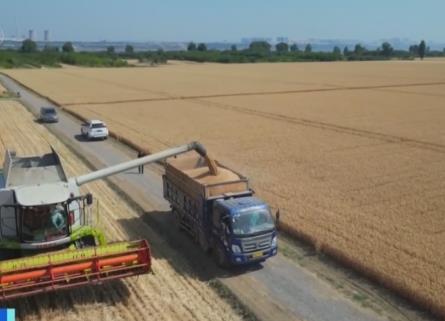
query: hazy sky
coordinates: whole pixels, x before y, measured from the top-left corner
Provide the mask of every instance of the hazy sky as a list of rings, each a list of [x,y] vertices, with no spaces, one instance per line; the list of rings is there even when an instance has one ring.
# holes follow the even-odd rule
[[[53,40],[124,40],[145,41],[149,40],[182,41],[194,40],[199,41],[239,41],[241,37],[263,36],[267,37],[286,36],[294,40],[315,38],[359,39],[365,41],[396,37],[407,38],[414,40],[424,39],[445,42],[445,0],[374,0],[370,1],[352,0],[307,0],[303,1],[291,0],[165,0],[161,1],[131,0],[0,0],[0,26],[8,36],[15,36],[17,29],[21,35],[27,34],[27,29],[34,29],[38,40],[43,38],[43,30],[49,29]]]

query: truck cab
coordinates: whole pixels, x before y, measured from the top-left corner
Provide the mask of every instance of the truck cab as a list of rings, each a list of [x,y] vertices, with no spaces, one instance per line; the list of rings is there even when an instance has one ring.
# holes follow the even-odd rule
[[[212,233],[215,240],[214,249],[217,261],[221,265],[236,265],[262,261],[277,254],[277,239],[276,230],[269,206],[257,197],[250,196],[225,199],[216,199],[213,204]]]

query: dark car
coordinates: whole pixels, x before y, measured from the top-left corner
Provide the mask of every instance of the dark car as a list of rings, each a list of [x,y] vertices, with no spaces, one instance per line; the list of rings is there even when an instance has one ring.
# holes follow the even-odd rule
[[[58,122],[58,116],[56,111],[54,107],[42,107],[40,110],[40,121],[45,122]]]

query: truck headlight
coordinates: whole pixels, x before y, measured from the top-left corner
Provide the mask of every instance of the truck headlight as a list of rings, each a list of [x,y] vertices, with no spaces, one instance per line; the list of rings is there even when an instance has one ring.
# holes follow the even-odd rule
[[[272,247],[276,247],[277,245],[277,236],[274,236],[272,239],[271,245]]]
[[[231,248],[232,248],[232,252],[237,254],[241,253],[241,249],[240,246],[233,244]]]

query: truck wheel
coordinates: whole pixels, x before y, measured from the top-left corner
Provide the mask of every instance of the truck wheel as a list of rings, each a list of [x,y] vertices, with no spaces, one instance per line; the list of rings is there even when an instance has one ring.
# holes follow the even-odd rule
[[[221,245],[220,246],[219,244],[214,247],[213,252],[215,261],[217,264],[219,266],[223,268],[227,268],[229,267],[229,263],[226,255],[224,250]]]
[[[201,248],[204,252],[204,253],[208,253],[210,249],[209,243],[206,237],[204,231],[200,229],[198,233],[198,242]]]

